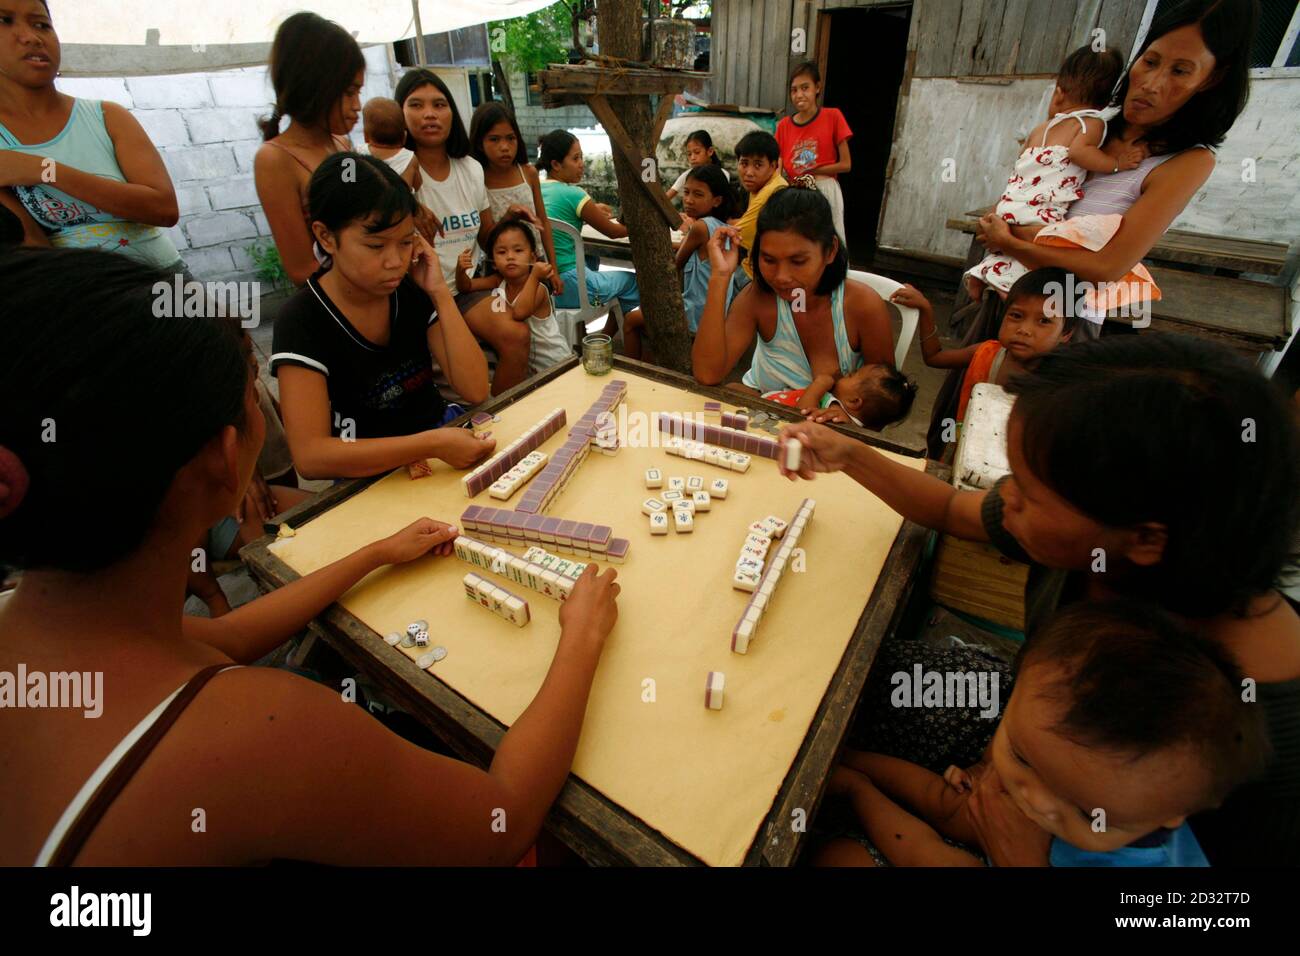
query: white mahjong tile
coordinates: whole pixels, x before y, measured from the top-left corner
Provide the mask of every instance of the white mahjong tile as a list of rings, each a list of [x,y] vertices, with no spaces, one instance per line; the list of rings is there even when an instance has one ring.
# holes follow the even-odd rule
[[[697,511],[706,512],[711,510],[711,496],[707,491],[699,490],[693,493],[692,500]]]
[[[674,501],[673,506],[674,511],[679,510],[683,510],[687,511],[693,515],[696,513],[696,506],[694,501],[690,498],[685,497],[680,500]]]
[[[705,478],[698,476],[688,476],[686,480],[686,490],[692,492],[704,490]]]
[[[649,516],[651,534],[666,534],[669,529],[668,515],[664,512],[660,512]]]
[[[644,514],[651,515],[665,511],[669,508],[664,502],[656,498],[648,498],[642,504],[642,510]]]
[[[736,653],[745,654],[753,634],[753,625],[747,621],[742,621],[738,625],[733,635],[733,649]]]
[[[726,499],[729,488],[729,484],[726,479],[714,479],[710,484],[708,489],[711,496],[716,499]]]
[[[760,579],[759,575],[739,570],[735,570],[733,577],[733,587],[747,592],[753,592],[759,583]]]
[[[770,539],[771,535],[770,526],[766,524],[763,520],[753,522],[749,525],[748,530],[751,535],[764,537]]]
[[[668,477],[666,486],[669,491],[681,492],[685,490],[685,479],[678,477]]]
[[[661,488],[663,484],[663,476],[659,469],[655,468],[645,470],[645,484],[646,488],[651,489]]]
[[[675,490],[668,490],[661,493],[660,498],[667,503],[672,503],[684,499],[684,495],[683,492]]]
[[[685,509],[674,509],[673,520],[674,518],[674,528],[677,533],[688,533],[692,531],[694,526],[694,519],[692,514]]]

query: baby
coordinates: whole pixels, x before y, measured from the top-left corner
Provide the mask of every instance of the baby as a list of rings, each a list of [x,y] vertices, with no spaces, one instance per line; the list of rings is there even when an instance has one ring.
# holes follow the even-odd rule
[[[844,422],[877,431],[906,417],[916,396],[917,385],[892,366],[881,364],[867,364],[847,376],[817,375],[807,388],[769,392],[763,395],[765,399],[793,407],[810,410],[835,406],[837,414],[829,420]]]
[[[362,113],[365,144],[358,152],[368,153],[385,162],[401,176],[405,173],[414,155],[410,149],[404,148],[407,132],[404,115],[400,104],[391,98],[375,97],[364,103]]]
[[[1062,612],[1028,641],[1018,657],[1016,684],[984,761],[969,772],[952,767],[941,777],[916,764],[877,754],[846,752],[827,793],[849,797],[870,840],[894,866],[982,865],[975,856],[945,841],[944,836],[976,848],[982,845],[969,800],[977,787],[984,798],[1008,800],[1023,816],[1024,825],[1001,850],[1007,861],[1056,866],[1205,866],[1209,865],[1187,820],[1194,813],[1218,806],[1234,789],[1262,771],[1269,748],[1261,710],[1241,698],[1239,673],[1220,647],[1171,621],[1159,608],[1131,601],[1076,605]],[[866,848],[843,838],[822,848],[818,862],[827,865],[875,865]]]
[[[1061,66],[1049,108],[1049,117],[1027,136],[1014,170],[995,208],[995,214],[1012,225],[1041,227],[1064,221],[1067,206],[1084,195],[1082,186],[1087,172],[1110,173],[1137,167],[1144,157],[1141,150],[1129,150],[1119,162],[1099,148],[1106,136],[1107,120],[1116,116],[1116,108],[1105,109],[1125,65],[1119,51],[1109,48],[1098,54],[1087,45],[1071,53]],[[978,300],[986,283],[1005,293],[1025,267],[1001,252],[992,252],[966,273],[971,298]]]

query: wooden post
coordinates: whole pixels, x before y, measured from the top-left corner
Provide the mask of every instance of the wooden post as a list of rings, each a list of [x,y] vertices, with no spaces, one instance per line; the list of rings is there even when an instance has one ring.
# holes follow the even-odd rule
[[[621,220],[627,227],[650,348],[657,363],[674,371],[689,372],[691,341],[685,315],[678,272],[663,209],[642,177],[643,168],[617,144],[612,152],[620,192]],[[602,54],[629,59],[640,59],[642,43],[642,12],[640,0],[597,0]],[[634,152],[654,158],[657,142],[652,136],[656,127],[648,95],[611,96],[605,102]],[[617,133],[606,125],[613,142]],[[657,164],[652,170],[658,186]]]

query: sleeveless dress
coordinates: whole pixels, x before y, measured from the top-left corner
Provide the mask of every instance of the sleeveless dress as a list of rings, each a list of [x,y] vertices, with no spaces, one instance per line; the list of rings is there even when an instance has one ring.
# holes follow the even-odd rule
[[[545,212],[539,212],[536,208],[532,189],[523,173],[519,170],[521,182],[508,187],[487,189],[490,209],[494,223],[500,223],[510,206],[516,204],[528,209],[540,218]],[[536,255],[539,260],[547,261],[541,230],[529,222],[528,227],[533,234],[536,245]]]
[[[14,188],[14,193],[36,223],[49,233],[50,242],[56,247],[97,249],[122,254],[164,271],[180,271],[184,265],[174,244],[164,229],[127,220],[59,190],[52,182]],[[43,143],[25,144],[0,123],[0,148],[53,160],[57,179],[57,165],[61,164],[117,182],[127,182],[118,162],[114,144],[107,130],[101,101],[76,98],[66,126],[53,138]]]
[[[812,369],[799,337],[790,306],[785,300],[776,296],[777,306],[776,328],[771,341],[764,341],[761,334],[757,335],[752,365],[743,377],[742,383],[763,393],[792,388],[806,388],[811,384],[813,377]],[[832,319],[837,357],[841,374],[848,375],[863,365],[862,356],[849,346],[843,307],[845,284],[841,283],[831,293]]]
[[[1107,121],[1118,113],[1117,107],[1101,111],[1090,109],[1058,114],[1047,124],[1040,145],[1027,147],[1020,156],[995,209],[996,216],[1013,225],[1049,225],[1064,221],[1071,204],[1085,196],[1083,186],[1087,171],[1069,160],[1069,148],[1063,145],[1046,146],[1046,137],[1052,128],[1062,122],[1076,121],[1086,130],[1085,118],[1096,118],[1102,121],[1104,143]],[[1000,252],[991,252],[965,274],[1005,293],[1026,270],[1014,257]]]

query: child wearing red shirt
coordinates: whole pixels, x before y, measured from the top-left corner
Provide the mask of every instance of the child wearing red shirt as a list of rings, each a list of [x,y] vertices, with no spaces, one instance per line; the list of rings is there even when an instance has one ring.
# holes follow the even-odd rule
[[[842,243],[845,239],[842,192],[837,180],[838,175],[852,170],[848,140],[853,133],[839,109],[818,106],[822,85],[820,72],[815,62],[807,61],[795,67],[790,79],[790,97],[796,111],[794,115],[782,118],[778,124],[775,135],[780,148],[782,171],[787,181],[805,173],[814,176],[818,187],[831,205],[833,221]]]

